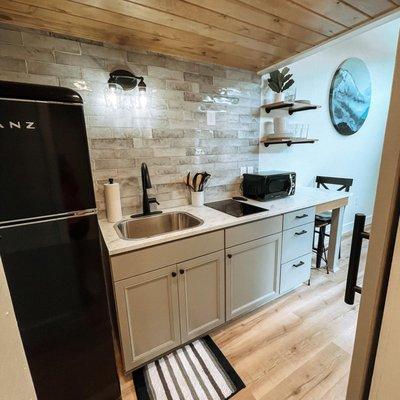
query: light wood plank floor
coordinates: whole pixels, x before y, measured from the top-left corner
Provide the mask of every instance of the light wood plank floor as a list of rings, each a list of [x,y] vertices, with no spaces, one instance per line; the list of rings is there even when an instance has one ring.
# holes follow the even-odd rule
[[[212,338],[218,345],[247,385],[234,399],[273,400],[297,399],[308,400],[341,400],[345,397],[357,318],[359,299],[358,294],[354,307],[343,302],[351,237],[346,235],[342,243],[342,257],[340,261],[340,271],[327,275],[325,269],[312,271],[311,287],[304,286],[250,314],[236,320],[211,334]],[[136,400],[131,375],[125,376],[121,372],[120,377],[122,392],[122,400]],[[360,267],[360,282],[362,279],[367,247],[365,242]]]

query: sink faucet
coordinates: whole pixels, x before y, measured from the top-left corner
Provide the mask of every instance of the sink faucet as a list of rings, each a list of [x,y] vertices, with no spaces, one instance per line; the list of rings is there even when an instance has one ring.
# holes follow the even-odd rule
[[[152,186],[148,170],[146,163],[142,163],[141,166],[141,175],[143,195],[143,203],[142,201],[143,208],[143,212],[140,214],[136,214],[131,216],[132,218],[137,217],[149,215],[162,213],[162,211],[151,211],[150,206],[153,203],[159,204],[156,198],[154,197],[149,198],[148,196],[147,189],[153,188],[152,187]]]

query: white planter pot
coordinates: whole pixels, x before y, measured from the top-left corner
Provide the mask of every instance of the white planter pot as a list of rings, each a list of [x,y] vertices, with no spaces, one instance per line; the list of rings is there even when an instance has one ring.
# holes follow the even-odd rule
[[[191,194],[191,201],[192,205],[196,207],[200,207],[204,205],[204,191],[196,192],[192,191]]]
[[[279,118],[274,118],[274,134],[277,134],[282,135],[287,133],[286,130],[286,118],[278,117]]]
[[[274,102],[280,102],[284,101],[285,97],[285,94],[282,92],[278,93],[274,93]]]

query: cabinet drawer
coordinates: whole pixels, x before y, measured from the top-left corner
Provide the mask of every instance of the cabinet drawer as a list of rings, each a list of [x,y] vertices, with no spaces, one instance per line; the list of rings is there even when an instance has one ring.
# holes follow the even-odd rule
[[[306,224],[313,222],[315,218],[315,207],[308,207],[310,208],[303,209],[288,213],[284,214],[283,229],[285,230],[300,226]]]
[[[284,293],[295,288],[310,278],[311,264],[311,260],[312,254],[310,253],[287,263],[282,265],[281,269],[280,282],[280,294]]]
[[[247,242],[261,238],[270,235],[275,234],[282,231],[282,215],[264,219],[225,229],[225,233],[226,247],[230,247]]]
[[[314,227],[314,222],[287,230],[283,232],[282,255],[282,263],[286,263],[312,251],[312,242]]]
[[[154,246],[131,252],[118,255],[111,257],[111,265],[113,280],[117,281],[134,276],[159,269],[160,268],[204,255],[224,249],[224,234],[223,230],[217,231],[184,239]]]

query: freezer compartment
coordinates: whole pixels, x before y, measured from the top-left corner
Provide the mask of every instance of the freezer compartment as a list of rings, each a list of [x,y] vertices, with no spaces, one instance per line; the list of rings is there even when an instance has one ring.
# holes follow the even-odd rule
[[[55,103],[0,99],[0,215],[0,222],[66,213],[72,211],[91,209],[95,208],[94,194],[82,104]]]
[[[38,398],[42,400],[87,400],[116,400],[120,394],[119,384],[116,371],[115,360],[100,249],[97,216],[93,215],[86,217],[58,220],[4,228],[0,229],[0,251],[21,335]]]

